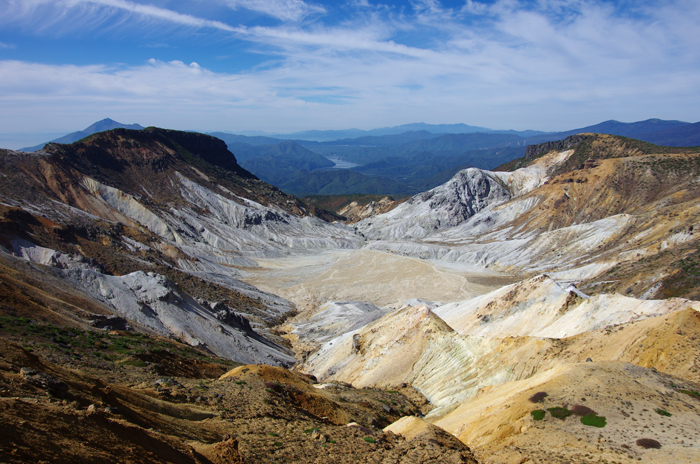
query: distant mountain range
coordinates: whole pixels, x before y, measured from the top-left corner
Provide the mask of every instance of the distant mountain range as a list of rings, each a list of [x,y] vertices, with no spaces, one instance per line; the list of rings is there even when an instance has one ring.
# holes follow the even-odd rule
[[[496,130],[463,124],[436,124],[416,123],[370,130],[351,129],[347,130],[311,131],[282,134],[213,132],[209,134],[224,141],[243,167],[261,179],[278,187],[288,193],[300,196],[311,195],[339,195],[360,193],[410,195],[430,189],[444,182],[461,169],[468,167],[491,169],[525,155],[526,146],[564,139],[571,135],[582,133],[598,133],[629,137],[664,146],[700,146],[700,124],[673,120],[650,119],[631,123],[609,120],[595,125],[559,132]],[[51,141],[57,143],[71,143],[95,133],[116,128],[143,129],[139,124],[127,125],[105,118],[82,131],[75,132]],[[335,169],[337,159],[352,166],[346,169]],[[44,143],[21,151],[35,151],[41,149]]]
[[[455,134],[478,133],[494,133],[515,134],[524,137],[528,137],[534,135],[542,134],[545,132],[532,130],[519,131],[509,130],[495,130],[483,127],[466,125],[462,123],[456,124],[428,124],[420,122],[369,130],[352,129],[344,130],[327,130],[323,131],[315,130],[297,132],[289,134],[266,134],[271,137],[280,138],[288,138],[322,142],[325,141],[336,141],[342,139],[351,139],[365,137],[380,137],[390,135],[399,135],[408,132],[426,132],[434,134],[445,134],[450,133]]]
[[[75,142],[95,133],[118,128],[134,129],[139,130],[144,129],[144,127],[138,124],[123,124],[115,121],[109,118],[106,118],[93,124],[81,131],[73,132],[56,139],[30,147],[21,148],[19,151],[30,152],[41,150],[48,143],[61,143],[66,144]]]

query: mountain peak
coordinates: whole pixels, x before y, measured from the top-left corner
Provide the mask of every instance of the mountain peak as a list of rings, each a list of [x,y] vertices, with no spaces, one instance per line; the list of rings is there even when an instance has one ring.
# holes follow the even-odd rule
[[[136,130],[144,129],[144,127],[138,124],[123,124],[109,118],[105,118],[92,124],[82,131],[74,132],[53,140],[35,146],[22,148],[18,151],[31,152],[41,150],[49,143],[58,143],[67,144],[75,142],[95,133],[120,128]]]
[[[138,124],[125,124],[121,123],[109,118],[106,118],[101,120],[94,123],[86,128],[83,132],[95,133],[113,129],[118,128],[134,129],[139,130],[144,129],[144,127]]]

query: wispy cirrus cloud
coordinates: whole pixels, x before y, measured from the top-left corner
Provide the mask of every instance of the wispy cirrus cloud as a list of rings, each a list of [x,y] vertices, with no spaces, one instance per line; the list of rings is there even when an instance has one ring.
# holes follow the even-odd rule
[[[220,21],[206,19],[191,15],[152,5],[125,0],[7,0],[3,14],[6,20],[22,20],[34,22],[43,22],[48,21],[52,24],[61,23],[65,28],[75,29],[75,23],[70,22],[80,15],[86,21],[79,24],[82,26],[91,24],[98,25],[106,20],[116,12],[126,13],[182,26],[197,28],[211,28],[230,32],[234,32],[238,29]]]
[[[229,7],[234,9],[243,8],[262,13],[284,21],[299,21],[312,14],[322,14],[327,12],[325,7],[305,2],[302,0],[220,0]]]

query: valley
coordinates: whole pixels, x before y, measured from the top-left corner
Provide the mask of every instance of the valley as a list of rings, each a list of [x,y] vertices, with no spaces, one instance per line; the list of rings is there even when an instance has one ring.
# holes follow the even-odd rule
[[[527,148],[527,155],[493,170],[460,168],[438,185],[397,202],[379,199],[364,208],[355,203],[352,221],[287,194],[250,173],[221,140],[206,135],[153,128],[137,130],[120,128],[92,135],[69,145],[51,143],[35,153],[0,150],[0,316],[0,414],[5,424],[0,453],[6,461],[98,459],[108,462],[117,450],[129,449],[128,462],[449,462],[512,463],[595,462],[696,462],[700,457],[700,303],[698,299],[700,156],[698,148],[661,147],[616,135],[585,133]],[[58,439],[66,445],[42,455],[37,449]],[[273,163],[277,153],[270,148],[260,163]],[[96,447],[96,429],[111,439]],[[439,137],[404,142],[421,147]],[[65,431],[66,423],[76,424],[78,432]],[[493,133],[493,140],[519,136]]]

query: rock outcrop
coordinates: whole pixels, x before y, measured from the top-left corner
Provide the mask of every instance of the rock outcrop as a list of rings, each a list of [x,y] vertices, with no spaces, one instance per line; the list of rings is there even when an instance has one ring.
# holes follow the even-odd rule
[[[436,231],[459,225],[483,209],[494,206],[510,198],[509,190],[491,173],[473,167],[459,172],[448,182],[427,192],[416,195],[387,213],[360,221],[354,227],[366,237],[373,240],[382,239],[409,239],[422,238]]]

